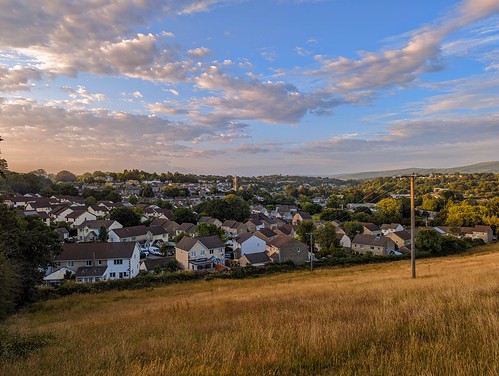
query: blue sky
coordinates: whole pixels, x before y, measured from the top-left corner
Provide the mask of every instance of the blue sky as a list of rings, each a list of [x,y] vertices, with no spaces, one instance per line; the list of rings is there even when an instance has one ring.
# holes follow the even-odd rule
[[[0,121],[1,151],[11,170],[25,172],[41,168],[54,173],[63,169],[79,173],[96,170],[113,171],[135,168],[158,172],[173,171],[213,174],[263,175],[276,173],[320,175],[412,167],[449,167],[499,159],[499,0],[433,1],[268,0],[264,1],[224,0],[98,0],[77,2],[60,0],[0,0]]]

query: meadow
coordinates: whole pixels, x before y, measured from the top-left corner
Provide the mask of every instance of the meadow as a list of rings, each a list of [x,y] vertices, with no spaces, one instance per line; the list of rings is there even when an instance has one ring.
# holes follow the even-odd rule
[[[99,294],[75,295],[38,303],[8,319],[7,330],[47,338],[46,345],[25,357],[11,357],[0,362],[0,375],[229,375],[499,375],[499,244],[492,244],[470,254],[417,261],[417,279],[411,279],[410,262],[406,260],[393,263],[286,273],[251,279],[198,281],[142,290],[108,292]]]

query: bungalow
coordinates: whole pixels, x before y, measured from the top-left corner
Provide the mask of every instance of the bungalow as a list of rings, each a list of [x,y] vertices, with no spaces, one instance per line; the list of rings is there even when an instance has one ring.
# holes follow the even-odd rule
[[[237,236],[233,241],[233,247],[235,254],[235,258],[239,258],[243,255],[251,253],[258,253],[265,252],[266,248],[266,242],[262,239],[249,232],[245,232]]]
[[[61,268],[65,267],[76,273],[76,282],[94,282],[103,280],[132,278],[139,274],[140,252],[138,244],[134,242],[128,242],[126,243],[82,243],[64,244],[62,252],[53,259],[57,268]]]
[[[239,264],[241,267],[252,266],[258,267],[267,265],[267,264],[272,262],[272,259],[268,256],[266,252],[261,252],[257,253],[251,253],[243,255],[239,260]]]
[[[395,242],[391,239],[387,237],[379,235],[363,234],[358,234],[352,241],[352,252],[363,254],[370,252],[375,255],[388,255],[391,251],[395,250]]]
[[[217,235],[212,236],[198,237],[193,238],[189,237],[185,237],[180,240],[176,246],[175,251],[175,257],[181,269],[186,270],[198,271],[213,270],[216,264],[223,265],[225,264],[225,245]]]
[[[280,262],[291,261],[297,264],[303,264],[309,260],[309,247],[305,244],[297,240],[298,239],[288,237],[283,235],[279,235],[267,245],[267,254],[275,261]]]

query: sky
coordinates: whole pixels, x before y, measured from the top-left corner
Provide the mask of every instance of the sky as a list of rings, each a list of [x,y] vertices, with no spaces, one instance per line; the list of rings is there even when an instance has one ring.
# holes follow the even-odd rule
[[[366,0],[53,0],[0,0],[0,135],[3,139],[0,150],[12,171],[27,172],[42,168],[49,172],[121,171],[135,168],[147,171],[253,176],[275,174],[326,175],[415,167],[452,167],[499,159],[499,0],[434,1]]]

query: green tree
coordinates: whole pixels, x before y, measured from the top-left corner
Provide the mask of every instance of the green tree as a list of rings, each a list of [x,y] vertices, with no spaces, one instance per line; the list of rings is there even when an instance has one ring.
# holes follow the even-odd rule
[[[13,284],[20,287],[11,296],[17,306],[33,301],[36,295],[36,286],[41,283],[46,268],[52,263],[53,257],[61,251],[58,235],[42,222],[39,217],[34,216],[20,217],[12,210],[0,204],[0,251],[2,255],[3,276],[7,276],[8,284]],[[16,281],[11,279],[13,271],[16,276]]]
[[[139,201],[137,197],[137,196],[132,194],[129,198],[128,201],[131,205],[136,205]]]
[[[55,177],[56,179],[57,180],[61,182],[75,182],[77,179],[76,175],[66,170],[62,170],[57,173]]]
[[[110,213],[110,219],[118,221],[123,227],[127,227],[136,226],[140,224],[141,217],[131,208],[125,207],[119,207],[111,210]]]
[[[348,211],[341,209],[327,208],[322,211],[320,215],[320,219],[324,221],[329,221],[338,220],[342,222],[345,221],[349,221],[351,217],[350,213]]]
[[[442,253],[442,236],[434,229],[429,228],[427,229],[423,229],[419,230],[415,240],[415,244],[417,249],[424,252],[428,252],[432,254],[438,255]]]
[[[399,221],[402,217],[402,201],[397,199],[391,198],[385,198],[381,200],[376,204],[378,211],[386,217],[387,221],[394,222]]]
[[[360,223],[356,221],[348,221],[342,223],[342,227],[348,237],[353,240],[354,237],[358,234],[362,234],[363,232],[363,225]]]
[[[334,226],[329,222],[328,222],[323,225],[318,227],[314,232],[315,243],[319,244],[322,249],[330,249],[331,245],[338,246],[340,245],[338,237],[336,235],[336,230]]]
[[[179,208],[174,211],[173,216],[173,220],[178,223],[180,224],[185,223],[196,223],[197,221],[196,215],[195,215],[193,211],[188,208]]]
[[[154,193],[151,185],[150,184],[146,184],[143,188],[140,194],[143,197],[154,197]]]
[[[60,183],[55,186],[55,187],[59,194],[63,195],[76,196],[79,194],[78,189],[74,187],[71,183]]]
[[[107,242],[108,240],[108,233],[105,226],[101,226],[99,230],[99,232],[97,240],[99,242]]]
[[[314,227],[313,222],[311,221],[303,221],[298,227],[296,231],[297,236],[298,234],[298,239],[302,242],[308,245],[310,244],[311,236],[313,235]],[[314,239],[311,240],[314,241]]]
[[[224,235],[224,231],[219,227],[213,224],[207,223],[201,223],[197,225],[196,236],[209,236],[216,235],[223,239]]]
[[[85,199],[85,206],[91,206],[96,204],[96,199],[94,198],[96,197],[90,196]]]

